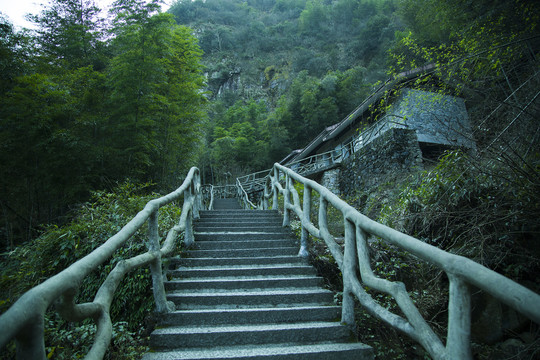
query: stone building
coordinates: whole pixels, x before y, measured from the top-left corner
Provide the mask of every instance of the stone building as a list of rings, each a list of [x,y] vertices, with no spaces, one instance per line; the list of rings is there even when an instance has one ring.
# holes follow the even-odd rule
[[[348,194],[362,186],[371,186],[382,176],[390,172],[407,171],[424,167],[426,161],[435,160],[444,150],[461,148],[470,151],[475,151],[476,147],[472,135],[472,131],[464,101],[460,98],[435,92],[407,87],[408,82],[419,74],[412,72],[401,76],[382,85],[350,114],[340,122],[326,128],[303,149],[296,150],[281,162],[306,176],[316,180],[336,193]]]

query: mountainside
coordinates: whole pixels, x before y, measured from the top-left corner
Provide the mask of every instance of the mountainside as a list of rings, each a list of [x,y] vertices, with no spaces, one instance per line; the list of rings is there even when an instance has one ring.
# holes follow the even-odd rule
[[[395,37],[395,32],[403,28],[396,14],[396,1],[350,0],[327,1],[307,0],[220,0],[194,1],[180,0],[169,9],[179,24],[191,27],[204,53],[203,60],[207,78],[210,106],[207,136],[208,150],[203,157],[203,169],[210,182],[226,180],[222,173],[230,172],[234,175],[266,168],[295,148],[302,147],[323,128],[340,120],[369,93],[373,83],[385,79],[386,51]]]

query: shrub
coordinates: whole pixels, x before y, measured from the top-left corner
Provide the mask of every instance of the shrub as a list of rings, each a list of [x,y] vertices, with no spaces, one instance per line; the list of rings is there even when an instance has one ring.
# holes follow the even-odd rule
[[[0,288],[4,289],[0,297],[0,311],[4,312],[13,303],[25,292],[68,266],[89,253],[116,233],[140,211],[149,200],[159,197],[159,195],[148,191],[150,184],[134,184],[127,182],[120,185],[112,192],[99,191],[94,193],[90,201],[81,205],[74,215],[73,220],[63,226],[47,226],[39,237],[33,241],[18,247],[12,252],[4,254],[0,280]],[[151,278],[148,268],[139,268],[127,275],[117,289],[111,308],[111,317],[114,324],[114,337],[107,356],[116,359],[134,359],[140,352],[140,338],[145,334],[144,320],[151,312],[154,305],[151,287]],[[78,358],[85,355],[92,343],[95,330],[94,324],[88,320],[80,324],[69,323],[60,318],[58,314],[51,310],[46,315],[45,342],[49,358],[60,359]],[[142,228],[115,253],[110,261],[103,264],[94,272],[84,279],[77,297],[77,303],[92,301],[98,289],[117,262],[147,251],[146,236],[146,229]],[[159,228],[161,239],[165,238],[166,232],[179,220],[181,208],[173,203],[160,209]],[[10,358],[10,354],[5,353],[2,358]]]

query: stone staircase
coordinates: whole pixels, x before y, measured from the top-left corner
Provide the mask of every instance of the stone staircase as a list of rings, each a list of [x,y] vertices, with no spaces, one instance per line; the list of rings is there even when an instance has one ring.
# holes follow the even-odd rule
[[[304,360],[373,359],[372,348],[356,342],[348,329],[339,323],[341,308],[333,304],[333,293],[321,287],[321,279],[315,275],[315,269],[297,257],[298,247],[289,231],[282,228],[280,215],[274,211],[251,211],[241,210],[233,198],[216,201],[213,211],[203,211],[195,226],[195,246],[189,253],[189,257],[176,260],[179,267],[171,273],[172,280],[166,283],[168,299],[176,304],[176,311],[164,316],[159,327],[151,334],[150,341],[152,351],[144,356],[143,360],[183,359],[187,360],[218,359],[300,359]]]

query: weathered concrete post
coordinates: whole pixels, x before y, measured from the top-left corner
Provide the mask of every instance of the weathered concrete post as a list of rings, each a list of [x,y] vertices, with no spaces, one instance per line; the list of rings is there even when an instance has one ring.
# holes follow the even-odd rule
[[[186,247],[189,248],[193,245],[194,241],[193,226],[192,218],[193,218],[191,210],[187,210],[189,211],[188,215],[187,213],[186,222],[184,240]]]
[[[45,345],[44,340],[44,320],[42,315],[34,319],[35,323],[26,325],[24,331],[20,332],[16,339],[16,358],[21,360],[46,359]]]
[[[199,211],[202,207],[202,203],[200,193],[200,174],[196,173],[193,180],[192,184],[190,188],[190,191],[194,201],[193,204],[193,216],[195,219],[199,219],[200,217]]]
[[[303,195],[303,215],[302,222],[301,243],[301,247],[298,256],[306,259],[309,255],[308,248],[308,244],[309,232],[305,225],[310,223],[311,203],[312,194],[312,190],[309,186],[305,185]]]
[[[279,191],[277,185],[276,187],[274,183],[280,182],[279,181],[279,170],[276,168],[274,168],[274,173],[273,180],[271,184],[272,190],[273,192],[272,207],[275,211],[279,209],[278,196]]]
[[[471,300],[469,287],[462,279],[455,275],[448,274],[449,282],[448,326],[447,333],[447,352],[449,359],[457,359],[472,360],[472,355],[470,345],[471,313]]]
[[[352,279],[356,278],[356,266],[357,262],[356,249],[356,229],[355,224],[351,222],[346,218],[344,216],[345,241],[345,245],[343,263],[343,269],[342,269],[344,289],[343,290],[342,313],[342,317],[341,322],[347,325],[353,332],[356,328],[354,310],[354,299],[351,284]]]
[[[158,230],[158,208],[150,214],[148,221],[149,252],[155,256],[155,260],[150,263],[150,268],[152,277],[153,291],[156,307],[156,311],[159,313],[164,313],[168,312],[168,309],[165,291],[163,281],[163,277]]]
[[[283,194],[284,200],[284,213],[283,222],[282,226],[285,227],[290,225],[290,198],[291,192],[290,187],[292,186],[292,182],[288,174],[286,174],[285,181],[285,186]]]

